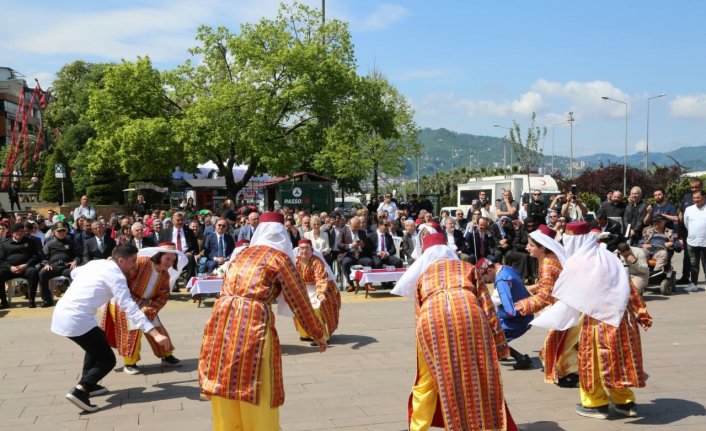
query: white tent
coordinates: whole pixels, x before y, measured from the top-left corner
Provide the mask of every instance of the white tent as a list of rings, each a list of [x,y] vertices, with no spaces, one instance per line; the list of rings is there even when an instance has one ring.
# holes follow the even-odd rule
[[[193,173],[187,173],[182,171],[177,167],[173,173],[172,178],[177,180],[180,179],[214,179],[221,178],[217,166],[214,162],[209,160],[210,161],[197,165],[197,172]],[[242,179],[248,167],[247,165],[238,165],[233,167],[232,171],[234,180],[238,181]],[[259,182],[269,181],[271,177],[267,173],[260,176],[253,177],[250,181]]]

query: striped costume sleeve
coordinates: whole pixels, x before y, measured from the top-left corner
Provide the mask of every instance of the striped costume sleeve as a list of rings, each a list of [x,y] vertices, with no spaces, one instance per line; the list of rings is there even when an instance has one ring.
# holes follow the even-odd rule
[[[303,283],[296,267],[289,257],[282,253],[284,257],[277,273],[278,280],[280,281],[285,300],[299,321],[306,333],[313,338],[321,338],[324,333],[318,319],[314,313],[311,303]]]

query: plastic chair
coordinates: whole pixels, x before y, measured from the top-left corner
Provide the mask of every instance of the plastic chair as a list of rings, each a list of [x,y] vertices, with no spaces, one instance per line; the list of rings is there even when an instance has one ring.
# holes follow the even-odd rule
[[[28,285],[28,281],[24,278],[19,277],[6,281],[4,286],[7,290],[7,299],[10,304],[14,295],[15,297],[15,292],[18,286],[21,286],[23,283]]]
[[[57,276],[59,277],[54,277],[50,279],[48,285],[49,285],[49,289],[53,296],[59,297],[65,293],[71,282],[71,278],[63,276]]]
[[[394,244],[396,249],[396,253],[395,255],[399,258],[401,258],[400,252],[400,248],[402,241],[402,239],[403,238],[394,236],[393,239]]]

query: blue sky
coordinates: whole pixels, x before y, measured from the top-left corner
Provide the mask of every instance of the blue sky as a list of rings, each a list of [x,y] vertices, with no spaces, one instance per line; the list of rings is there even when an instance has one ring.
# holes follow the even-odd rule
[[[377,67],[412,102],[419,127],[439,127],[480,135],[503,136],[505,131],[492,124],[511,126],[513,119],[526,126],[533,111],[538,113],[538,124],[548,126],[545,153],[551,154],[552,129],[555,133],[557,154],[568,155],[569,130],[565,125],[553,126],[566,120],[568,111],[574,111],[573,143],[575,156],[604,152],[622,155],[625,136],[625,105],[600,99],[605,95],[628,103],[628,144],[630,153],[645,149],[647,98],[665,92],[667,96],[650,101],[649,151],[667,151],[683,146],[706,145],[706,90],[703,78],[706,67],[706,46],[702,22],[706,12],[706,2],[622,1],[563,2],[557,1],[407,1],[327,0],[327,17],[349,21],[360,72],[364,74]],[[15,19],[6,18],[0,31],[0,66],[9,66],[47,86],[61,66],[73,60],[104,61],[134,60],[137,55],[149,55],[157,67],[168,70],[188,58],[186,50],[193,45],[197,25],[225,25],[235,31],[241,23],[275,15],[279,2],[268,0],[170,0],[116,1],[58,1],[15,2],[1,10],[12,10]],[[28,22],[42,23],[27,34]],[[321,1],[304,1],[319,6]]]

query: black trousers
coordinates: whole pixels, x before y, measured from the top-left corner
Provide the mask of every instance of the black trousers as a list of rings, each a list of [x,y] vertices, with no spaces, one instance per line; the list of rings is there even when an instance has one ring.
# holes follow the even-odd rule
[[[85,352],[83,368],[81,377],[79,384],[88,390],[95,385],[110,372],[116,366],[116,358],[112,350],[107,341],[104,331],[96,326],[83,335],[68,338],[78,344]]]
[[[51,270],[45,270],[43,269],[39,271],[39,283],[41,287],[41,296],[44,301],[49,302],[53,302],[53,296],[49,288],[49,279],[59,276],[70,277],[71,270],[68,266],[62,265],[53,265]],[[30,299],[34,299],[36,294],[36,287],[35,292],[30,294]]]
[[[5,302],[7,301],[4,283],[15,278],[24,278],[28,281],[29,287],[29,294],[31,299],[34,299],[36,293],[38,281],[38,270],[34,267],[27,267],[22,274],[14,274],[9,269],[0,271],[0,301]]]

